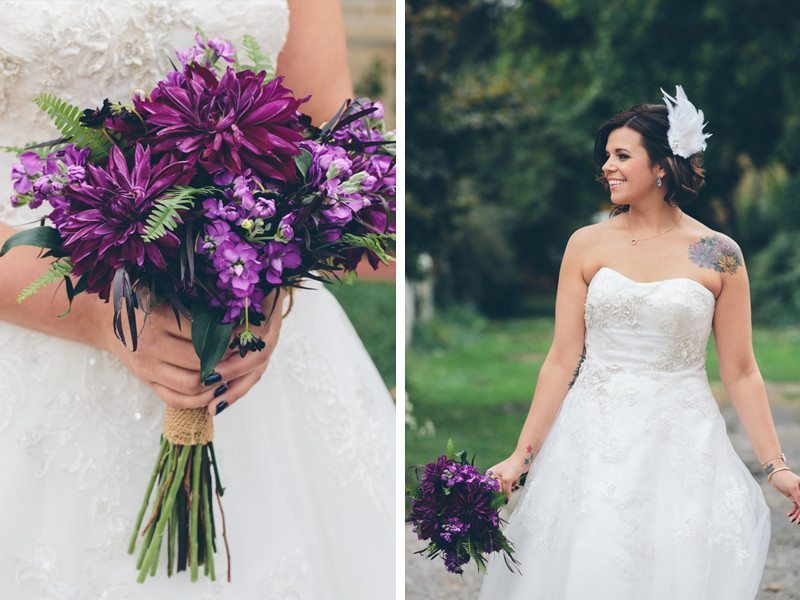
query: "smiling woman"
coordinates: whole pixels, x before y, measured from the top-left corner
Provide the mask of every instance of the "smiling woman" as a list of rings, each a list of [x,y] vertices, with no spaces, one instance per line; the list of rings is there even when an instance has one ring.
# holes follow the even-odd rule
[[[597,134],[595,158],[614,209],[609,220],[576,230],[566,246],[558,282],[553,343],[540,371],[534,396],[514,453],[490,470],[508,495],[516,494],[522,475],[527,474],[526,489],[505,531],[521,564],[522,577],[508,572],[497,557],[492,557],[480,600],[519,600],[539,598],[618,600],[622,598],[718,598],[752,600],[758,591],[771,534],[769,510],[760,487],[732,447],[706,374],[706,348],[712,329],[719,358],[720,375],[770,483],[776,491],[790,499],[789,520],[800,524],[800,478],[786,466],[752,348],[748,279],[739,245],[682,212],[680,205],[695,199],[705,180],[699,154],[705,147],[702,117],[678,87],[677,100],[665,95],[667,105],[639,104],[604,123]]]
[[[623,112],[604,123],[598,131],[595,142],[594,159],[603,172],[597,179],[611,194],[615,206],[611,215],[629,211],[630,200],[651,189],[654,179],[657,187],[665,189],[664,200],[669,206],[678,206],[696,199],[704,183],[705,172],[702,166],[701,154],[695,153],[686,158],[674,154],[664,133],[668,125],[668,108],[663,104],[642,104]]]

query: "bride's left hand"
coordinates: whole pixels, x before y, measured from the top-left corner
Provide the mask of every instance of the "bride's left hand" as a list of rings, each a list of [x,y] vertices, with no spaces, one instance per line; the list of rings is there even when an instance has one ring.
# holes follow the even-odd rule
[[[226,353],[225,357],[214,370],[221,375],[221,380],[227,388],[208,404],[207,410],[211,416],[217,415],[217,407],[223,402],[227,403],[220,411],[235,403],[243,396],[259,381],[266,370],[273,352],[278,342],[282,321],[283,293],[279,299],[271,316],[273,297],[271,293],[261,304],[265,315],[270,315],[259,327],[251,326],[249,328],[265,342],[265,348],[259,351],[250,351],[243,357],[239,356],[238,350],[231,350]]]
[[[800,524],[800,477],[788,469],[774,473],[770,481],[771,485],[779,492],[793,501],[793,508],[787,515],[790,521],[796,524]]]

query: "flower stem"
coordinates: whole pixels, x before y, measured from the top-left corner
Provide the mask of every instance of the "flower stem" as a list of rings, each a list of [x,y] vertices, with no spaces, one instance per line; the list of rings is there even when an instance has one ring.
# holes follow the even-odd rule
[[[227,580],[229,584],[231,581],[231,559],[228,541],[227,539],[225,519],[224,511],[222,507],[221,499],[221,495],[218,489],[216,495],[217,500],[219,505],[223,529],[223,538],[225,545],[227,560]]]
[[[162,477],[160,485],[161,490],[156,500],[151,517],[143,531],[143,535],[150,529],[156,519],[160,515],[159,510],[162,504],[164,496],[168,489],[171,481],[174,476],[174,472],[176,453],[175,447],[170,444],[172,447],[166,466],[166,470],[162,473]]]
[[[136,569],[141,569],[143,564],[153,536],[154,530],[150,525],[157,514],[157,508],[161,497],[169,484],[169,475],[172,471],[175,459],[175,447],[170,443],[167,452],[167,458],[165,470],[160,472],[159,487],[161,490],[158,497],[154,500],[154,506],[153,515],[141,534],[144,538],[141,550],[136,565]]]
[[[221,482],[218,470],[218,467],[215,455],[213,442],[209,442],[208,447],[210,452],[212,467],[213,465],[216,491],[220,496],[224,495],[225,490]]]
[[[168,442],[162,435],[160,448],[150,480],[147,486],[145,496],[141,507],[137,516],[133,532],[129,543],[128,554],[133,554],[135,547],[136,540],[144,515],[146,511],[153,488],[157,477],[163,466]]]
[[[154,532],[154,542],[151,542],[137,581],[141,584],[146,577],[150,564],[158,559],[158,555],[159,543],[162,537],[169,517],[172,512],[178,488],[181,482],[180,477],[173,477],[171,483],[166,499],[156,526]],[[182,446],[180,452],[177,462],[176,473],[182,473],[186,467],[187,462],[191,446]]]
[[[203,480],[202,498],[204,521],[206,552],[206,563],[211,581],[215,581],[215,574],[213,554],[213,548],[211,518],[210,514],[214,507],[209,502],[208,490],[210,489],[210,481]]]
[[[197,581],[198,575],[198,519],[200,499],[199,495],[201,455],[202,446],[198,445],[194,445],[194,450],[191,479],[192,485],[190,508],[190,555],[191,581]]]
[[[175,546],[177,538],[177,526],[178,516],[177,503],[173,508],[168,524],[168,543],[167,547],[168,555],[168,564],[167,569],[168,577],[171,577],[173,572],[175,555]]]

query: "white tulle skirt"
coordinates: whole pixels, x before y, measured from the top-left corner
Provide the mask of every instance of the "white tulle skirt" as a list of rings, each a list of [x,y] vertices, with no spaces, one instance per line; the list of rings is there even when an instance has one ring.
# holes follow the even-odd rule
[[[529,474],[524,493],[504,532],[515,546],[522,574],[508,572],[502,560],[493,556],[479,599],[483,600],[754,600],[759,587],[770,539],[770,513],[759,486],[733,448],[704,371],[690,370],[671,373],[613,371],[600,363],[584,362],[579,378],[566,397]]]
[[[283,325],[279,345],[262,380],[246,396],[215,419],[215,446],[225,492],[223,503],[232,560],[232,583],[225,582],[226,562],[221,535],[215,560],[218,583],[190,583],[186,571],[167,579],[163,548],[158,577],[136,584],[135,558],[125,552],[157,451],[164,405],[108,353],[0,323],[0,545],[0,598],[61,600],[194,599],[276,600],[315,599],[367,600],[395,597],[394,446],[394,404],[370,358],[338,303],[327,290],[297,291],[294,308]]]

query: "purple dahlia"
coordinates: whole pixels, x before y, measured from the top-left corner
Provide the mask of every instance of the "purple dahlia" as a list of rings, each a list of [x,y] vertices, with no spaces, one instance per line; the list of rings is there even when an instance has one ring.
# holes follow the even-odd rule
[[[164,272],[167,268],[166,258],[174,254],[180,245],[179,238],[171,232],[146,244],[142,238],[145,232],[146,220],[157,198],[170,187],[187,184],[194,172],[186,161],[173,162],[169,156],[164,156],[155,164],[151,164],[151,150],[145,146],[137,144],[133,164],[130,169],[121,151],[115,146],[111,148],[107,166],[86,165],[85,181],[64,187],[65,206],[57,228],[64,241],[62,248],[70,254],[73,264],[73,272],[76,276],[87,275],[88,291],[97,293],[106,300],[116,270],[122,266],[128,269],[132,279],[140,268]]]
[[[296,109],[308,99],[297,99],[282,85],[282,76],[264,84],[265,72],[255,73],[248,70],[236,72],[229,67],[219,81],[214,72],[194,62],[186,67],[183,76],[161,81],[148,99],[134,98],[136,109],[143,115],[153,138],[153,152],[176,152],[185,154],[190,162],[197,162],[212,175],[224,171],[242,176],[248,168],[257,175],[285,182],[294,182],[298,176],[293,157],[300,153],[299,144],[304,138]]]

